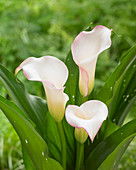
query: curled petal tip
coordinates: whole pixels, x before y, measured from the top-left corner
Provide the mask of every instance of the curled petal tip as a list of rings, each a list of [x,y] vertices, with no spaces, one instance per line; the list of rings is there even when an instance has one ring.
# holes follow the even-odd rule
[[[27,79],[35,81],[39,81],[43,82],[46,81],[50,82],[56,86],[58,88],[62,88],[66,81],[68,77],[68,70],[65,64],[60,60],[52,56],[44,56],[39,58],[31,57],[30,57],[23,61],[18,68],[23,69],[24,74]]]
[[[19,67],[18,66],[15,70],[15,76],[17,76],[17,73],[22,69]]]

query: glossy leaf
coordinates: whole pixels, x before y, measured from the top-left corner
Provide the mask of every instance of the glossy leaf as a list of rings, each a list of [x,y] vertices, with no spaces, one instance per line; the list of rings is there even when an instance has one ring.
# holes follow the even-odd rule
[[[136,93],[136,82],[135,84],[136,78],[136,45],[130,49],[122,58],[121,61],[115,70],[108,79],[103,87],[100,91],[96,96],[97,99],[102,101],[108,105],[109,109],[109,116],[113,122],[114,122],[119,125],[121,125],[123,122],[132,104],[135,99]]]
[[[127,68],[124,72],[120,77],[114,87],[113,91],[113,95],[112,100],[110,104],[110,110],[109,108],[110,115],[109,115],[112,121],[121,126],[127,114],[133,103],[136,98],[136,67],[133,66],[136,66],[136,56],[133,61],[129,64]]]
[[[92,152],[89,156],[85,163],[85,168],[86,170],[90,168],[88,167],[91,167],[91,170],[96,170],[109,155],[119,146],[119,144],[125,140],[130,138],[136,135],[136,119],[134,119],[134,120],[128,123],[114,132],[108,137],[104,140],[99,143]]]
[[[56,123],[49,113],[48,111],[47,116],[47,118],[45,124],[45,130],[46,128],[45,135],[45,140],[48,146],[49,152],[48,151],[49,156],[53,158],[61,163],[61,144],[60,137],[58,131],[58,129]]]
[[[100,130],[100,133],[99,134],[103,137],[101,138],[105,139],[115,131],[120,128],[119,127],[119,126],[114,123],[108,118],[107,119],[107,120],[103,122],[103,124]]]
[[[73,60],[71,52],[71,50],[68,54],[67,59],[66,57],[66,61],[65,63],[67,67],[69,72],[69,76],[67,81],[65,85],[66,86],[65,91],[69,96],[69,98],[68,105],[69,103],[71,104],[75,104],[76,98],[78,94],[77,95],[78,91],[78,86],[79,72],[78,67]]]
[[[25,167],[26,170],[36,170],[36,168],[35,168],[33,163],[29,155],[23,145],[20,146],[22,146],[23,160]]]
[[[35,123],[37,131],[38,131],[43,138],[44,138],[45,131],[45,127],[46,115],[48,108],[47,110],[47,105],[46,101],[40,99],[40,98],[29,95],[26,90],[24,86],[20,81],[16,79],[13,73],[9,72],[6,68],[1,65],[0,66],[0,79],[14,101],[19,107],[26,115],[28,117]]]
[[[24,116],[29,119],[31,120],[31,122],[37,131],[42,137],[46,142],[48,145],[49,152],[47,153],[53,158],[54,158],[60,162],[61,162],[61,148],[60,139],[57,127],[55,122],[52,118],[48,112],[47,103],[47,102],[39,97],[28,94],[24,86],[20,81],[15,78],[14,74],[13,74],[6,69],[6,68],[1,65],[0,66],[0,79],[6,88],[16,104],[24,111]]]
[[[103,170],[107,169],[110,170],[114,170],[117,166],[122,156],[126,150],[128,146],[134,137],[131,137],[127,139],[120,143],[118,147],[103,161],[101,165],[98,169],[99,170]]]
[[[108,101],[112,98],[113,94],[112,88],[113,89],[116,83],[116,82],[127,68],[127,67],[135,57],[136,51],[136,45],[130,49],[124,56],[119,64],[115,70],[111,75],[106,82],[103,87],[97,95],[97,98],[104,100],[102,101],[108,103]],[[108,94],[107,92],[108,90]]]
[[[98,133],[96,138],[95,139],[93,143],[88,139],[88,142],[85,143],[85,154],[86,152],[85,156],[85,159],[87,159],[87,158],[94,149],[101,141],[105,139],[115,131],[119,128],[119,126],[115,124],[108,118],[103,122],[103,123]]]
[[[48,151],[47,145],[45,142],[37,132],[34,128],[24,116],[23,112],[13,103],[12,103],[0,96],[0,107],[11,123],[19,136],[22,143],[32,160],[37,170],[47,170],[54,169],[62,170],[62,168],[60,164],[56,161],[48,157],[47,153]]]
[[[71,52],[70,51],[67,57],[65,63],[69,71],[69,76],[65,86],[66,86],[65,91],[69,97],[69,101],[68,101],[67,105],[70,104],[75,104],[76,100],[78,84],[78,68],[76,64],[74,63]],[[74,170],[75,162],[75,155],[76,151],[75,148],[76,148],[75,144],[76,144],[74,136],[74,128],[68,124],[64,117],[63,122],[63,126],[65,131],[67,146],[67,167],[72,170],[73,168]]]

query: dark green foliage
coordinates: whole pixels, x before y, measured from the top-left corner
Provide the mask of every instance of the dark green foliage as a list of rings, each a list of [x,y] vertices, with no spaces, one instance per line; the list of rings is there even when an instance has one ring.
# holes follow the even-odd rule
[[[42,170],[51,169],[51,168],[54,170],[57,168],[58,170],[62,170],[62,168],[60,164],[56,161],[48,157],[48,148],[46,143],[42,138],[37,132],[31,124],[24,115],[24,114],[14,103],[10,102],[1,96],[0,97],[0,105],[1,109],[9,120],[19,136],[23,146],[26,150],[32,161],[36,169]]]
[[[58,131],[54,121],[48,113],[47,106],[46,102],[42,99],[34,96],[29,95],[25,89],[23,84],[15,78],[15,76],[4,67],[0,64],[0,70],[1,80],[3,84],[6,88],[12,98],[17,105],[13,103],[2,97],[0,99],[0,105],[1,109],[5,114],[15,129],[19,136],[23,146],[28,154],[26,157],[30,157],[33,162],[31,166],[35,165],[36,168],[41,169],[45,169],[45,168],[49,169],[52,164],[54,169],[55,167],[62,168],[58,162],[62,163],[60,159],[62,150],[60,146]],[[113,155],[114,160],[118,161],[121,157],[131,140],[131,137],[135,136],[136,131],[136,127],[135,125],[136,119],[127,124],[120,128],[115,126],[108,118],[103,125],[97,137],[92,144],[86,142],[87,153],[85,156],[85,169],[89,168],[91,164],[93,164],[92,168],[95,169],[99,167],[104,161],[109,155],[111,158],[113,150],[115,152],[117,147],[121,148],[117,150],[118,154]],[[130,69],[135,70],[134,64],[135,60],[135,47],[132,47],[126,54],[117,67],[106,82],[104,86],[96,97],[104,101],[108,106],[115,101],[117,102],[113,106],[115,110],[118,106],[119,101],[121,102],[120,106],[124,100],[120,100],[120,98],[115,98],[114,95],[122,94],[122,90],[120,87],[120,83],[122,86],[122,75],[128,77]],[[74,104],[78,101],[83,102],[83,98],[79,95],[78,84],[78,69],[74,66],[74,62],[71,57],[70,52],[67,57],[66,64],[71,73],[69,76],[69,80],[66,85],[67,85],[66,91],[72,101],[70,101]],[[64,117],[63,124],[65,131],[67,144],[67,165],[68,169],[74,169],[75,165],[74,159],[76,150],[75,147],[75,141],[73,132],[73,128],[68,125]],[[133,83],[129,84],[130,83],[126,79],[128,88],[134,88]],[[116,91],[111,93],[111,90],[106,88],[112,86]],[[107,89],[107,97],[102,93]],[[109,109],[109,118],[111,118],[111,113],[110,106]],[[127,105],[123,105],[123,112],[127,107]],[[124,149],[124,143],[120,147],[120,144],[125,141],[126,141]],[[133,104],[134,95],[130,100]],[[112,168],[115,164],[110,164],[109,167]],[[71,89],[73,83],[76,88]],[[95,161],[97,157],[98,162],[96,164]],[[116,117],[116,112],[112,114]],[[114,128],[108,131],[106,130],[110,128]],[[119,124],[115,120],[114,123]],[[75,94],[76,98],[72,96]],[[38,145],[39,149],[35,146]],[[105,154],[101,154],[104,152],[105,150]],[[45,158],[41,157],[45,155]],[[126,115],[129,113],[127,111]],[[100,155],[100,151],[102,152]],[[48,160],[46,163],[46,159]]]
[[[90,98],[97,98],[103,100],[103,95],[105,98],[105,102],[109,105],[110,111],[110,117],[114,123],[121,125],[123,122],[134,100],[135,86],[135,79],[134,63],[130,62],[129,69],[124,68],[120,73],[118,82],[112,89],[114,90],[113,95],[109,93],[110,97],[106,101],[107,89],[103,90],[106,85],[101,89],[107,79],[116,67],[118,61],[123,61],[125,56],[122,52],[125,51],[134,45],[136,41],[136,36],[135,32],[136,24],[135,20],[136,12],[135,0],[127,1],[129,0],[104,0],[100,1],[96,0],[74,0],[59,0],[55,1],[31,0],[24,0],[19,2],[16,0],[8,1],[0,0],[0,62],[12,72],[14,72],[15,68],[25,59],[28,57],[33,56],[39,57],[45,55],[53,55],[63,60],[64,61],[72,43],[77,34],[88,26],[91,21],[92,23],[92,28],[96,25],[104,25],[113,29],[112,38],[112,45],[110,49],[102,53],[99,57],[97,65],[94,92]],[[60,162],[61,155],[60,157],[61,150],[59,138],[55,123],[47,111],[47,106],[45,101],[41,99],[22,92],[25,92],[23,84],[15,81],[15,77],[9,72],[5,72],[5,76],[1,71],[2,81],[3,83],[10,93],[11,96],[16,103],[24,112],[28,117],[29,123],[31,124],[47,143],[49,151],[49,156]],[[66,65],[68,66],[70,72],[65,91],[70,97],[69,103],[80,105],[83,99],[79,94],[78,85],[78,68],[72,61],[70,53],[66,61]],[[75,150],[75,140],[73,135],[74,129],[63,119],[63,124],[65,128],[68,149],[67,154],[69,158],[67,161],[68,168],[72,170],[74,166]],[[44,91],[41,84],[37,82],[28,82],[20,73],[19,77],[25,84],[27,90],[32,94],[44,97]],[[89,153],[93,146],[95,146],[99,143],[100,137],[105,139],[110,133],[106,130],[107,136],[101,136],[101,131],[98,135],[94,145],[89,145],[90,151],[87,144],[86,147]],[[0,94],[8,98],[7,92],[0,83]],[[7,167],[7,163],[2,160],[0,163],[1,169]],[[131,119],[136,116],[134,108],[129,116]],[[6,76],[11,78],[13,85],[9,87],[10,83],[5,78]],[[111,123],[104,124],[110,128],[117,126]],[[21,92],[24,97],[23,99],[18,97],[18,92]],[[123,160],[122,168],[128,168],[128,164],[125,165]],[[22,162],[18,162],[18,166],[23,169]],[[123,80],[125,80],[125,87],[123,90]],[[17,153],[20,153],[19,148],[17,145]],[[19,90],[16,93],[14,86]],[[127,101],[123,102],[125,100],[124,95],[127,97]],[[100,89],[101,91],[97,96],[96,94]],[[115,106],[118,102],[118,107],[110,107]],[[105,131],[104,125],[101,130]],[[0,141],[2,141],[3,137],[0,137]],[[19,159],[21,159],[21,155],[18,155]],[[134,164],[134,161],[128,161]],[[10,135],[8,131],[6,135]],[[14,141],[12,145],[16,145]],[[125,107],[126,102],[128,107]],[[24,104],[26,100],[27,105]],[[44,106],[45,111],[42,110]],[[109,89],[111,86],[109,83]],[[0,125],[2,120],[0,119]],[[133,61],[135,62],[135,57]]]

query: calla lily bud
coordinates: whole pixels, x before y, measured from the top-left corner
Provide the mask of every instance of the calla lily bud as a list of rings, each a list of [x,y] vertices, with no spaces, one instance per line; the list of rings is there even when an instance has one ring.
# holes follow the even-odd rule
[[[111,30],[107,28],[104,26],[98,25],[100,26],[97,26],[91,31],[90,32],[86,31],[82,31],[75,39],[71,47],[71,48],[73,59],[78,66],[79,68],[79,86],[80,92],[84,97],[90,94],[93,89],[94,85],[95,68],[96,66],[97,59],[99,54],[111,46],[111,40],[110,38],[111,34]]]
[[[28,80],[37,81],[41,81],[43,84],[45,90],[48,106],[50,113],[56,122],[60,122],[63,119],[66,102],[70,99],[69,98],[64,92],[64,87],[63,87],[68,77],[68,70],[64,63],[58,59],[54,57],[50,56],[45,56],[40,58],[30,57],[22,62],[19,67],[16,68],[15,73],[16,74],[17,74],[19,70],[23,69],[23,72],[25,76]]]
[[[88,136],[87,131],[86,133],[85,129],[81,128],[75,128],[75,136],[76,140],[82,144],[87,140]]]
[[[106,105],[102,102],[97,100],[91,100],[84,103],[79,107],[75,105],[68,105],[68,107],[66,109],[65,116],[68,123],[72,126],[76,128],[76,132],[75,131],[76,139],[81,143],[85,141],[87,137],[85,133],[82,129],[83,129],[86,131],[90,138],[92,142],[94,142],[93,141],[101,126],[104,120],[106,120],[108,113],[108,109]],[[77,130],[77,128],[78,128],[80,129]],[[81,135],[81,136],[78,135],[82,134]]]

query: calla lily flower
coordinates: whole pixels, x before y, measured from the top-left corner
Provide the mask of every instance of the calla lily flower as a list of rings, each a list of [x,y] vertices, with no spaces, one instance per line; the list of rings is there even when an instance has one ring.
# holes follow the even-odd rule
[[[21,63],[19,67],[16,68],[15,73],[16,75],[19,70],[23,69],[23,72],[25,76],[28,80],[37,81],[41,81],[43,84],[45,90],[48,106],[50,113],[55,120],[56,122],[60,122],[62,119],[64,115],[64,111],[67,100],[68,102],[69,97],[64,92],[64,87],[63,87],[68,77],[68,70],[64,63],[58,59],[54,57],[50,56],[46,56],[39,58],[31,57],[25,60]]]
[[[92,143],[101,126],[104,120],[106,120],[108,113],[108,109],[106,105],[102,102],[97,100],[91,100],[84,103],[79,107],[75,105],[68,105],[67,109],[66,107],[65,115],[67,122],[72,126],[79,129],[80,130],[84,129],[87,133],[92,141]],[[84,139],[82,139],[77,141],[80,141],[82,144],[84,141]],[[79,139],[78,133],[77,134],[76,139]],[[84,135],[85,140],[87,139],[85,133]],[[80,133],[82,132],[80,131],[78,132]],[[76,131],[75,134],[76,136]],[[81,137],[83,138],[83,136]]]
[[[75,62],[79,67],[79,86],[80,92],[84,97],[90,94],[94,86],[94,82],[95,70],[97,59],[99,54],[111,46],[111,40],[110,38],[111,34],[111,30],[107,28],[104,26],[98,25],[100,26],[97,26],[91,31],[90,32],[86,31],[82,31],[75,39],[71,47],[71,48],[73,59]]]

